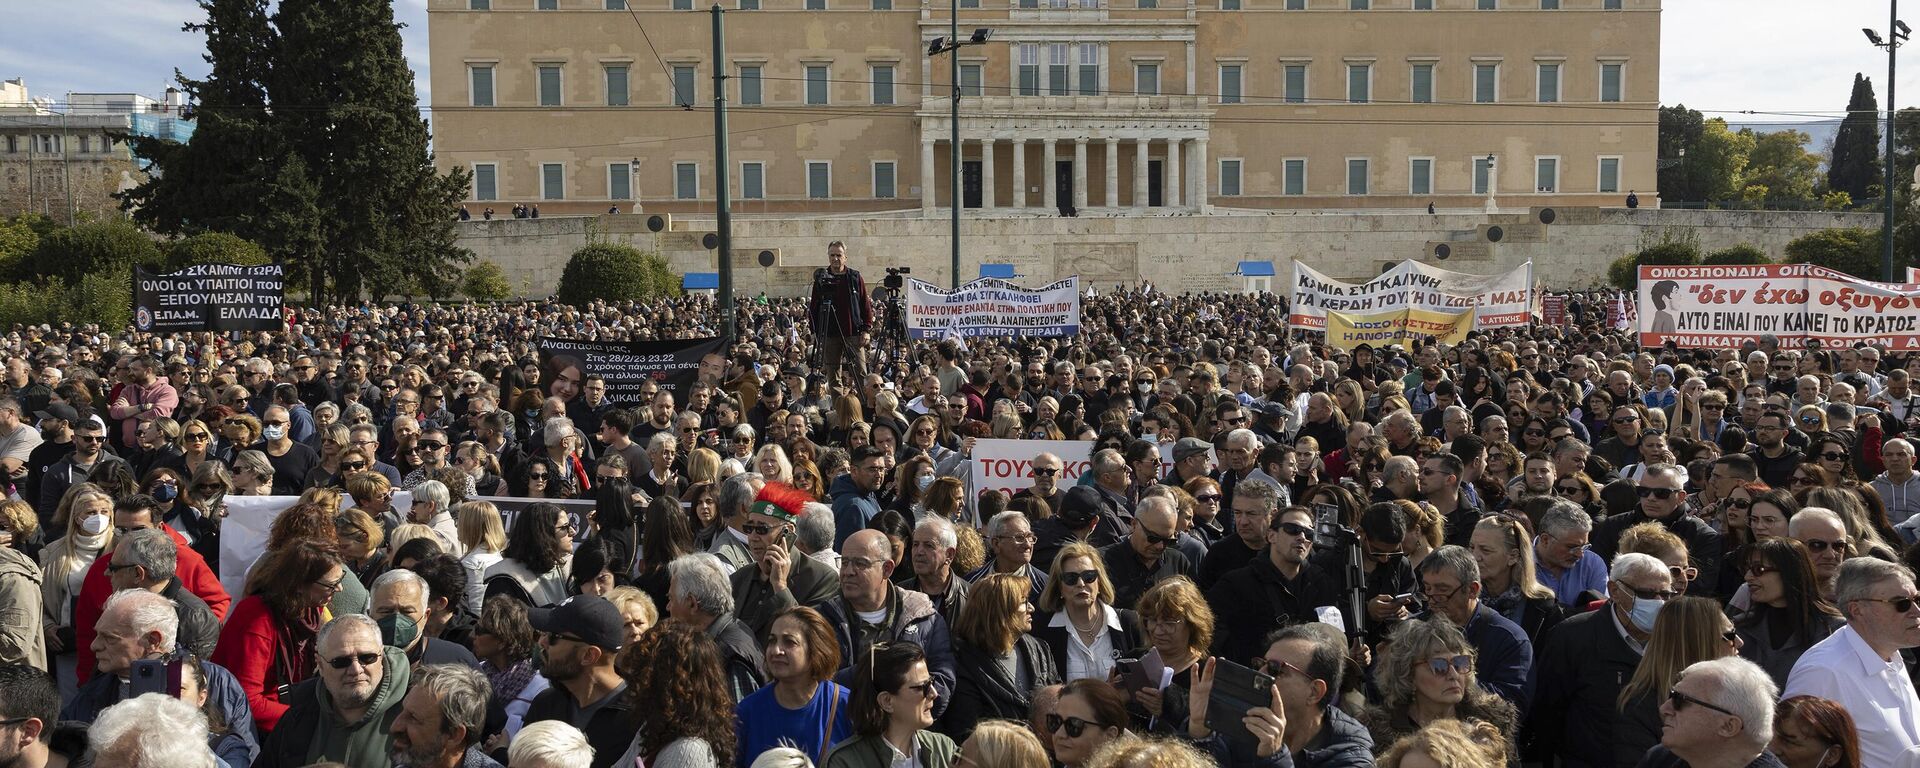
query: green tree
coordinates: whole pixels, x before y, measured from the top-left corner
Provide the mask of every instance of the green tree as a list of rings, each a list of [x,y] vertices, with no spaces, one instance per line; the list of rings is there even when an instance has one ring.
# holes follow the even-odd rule
[[[1754,148],[1754,137],[1730,130],[1723,119],[1703,119],[1700,112],[1677,106],[1661,108],[1660,117],[1659,188],[1663,201],[1674,203],[1718,203],[1738,199],[1743,190],[1742,173]]]
[[[1772,262],[1763,250],[1749,243],[1743,243],[1706,254],[1699,263],[1707,265],[1753,265],[1768,264]]]
[[[1616,259],[1608,265],[1608,282],[1621,290],[1633,291],[1637,286],[1637,268],[1644,265],[1693,265],[1701,263],[1701,253],[1697,236],[1686,230],[1670,228],[1643,236],[1638,251]]]
[[[500,301],[512,298],[513,289],[504,272],[498,264],[488,261],[478,261],[466,270],[461,283],[461,293],[470,298],[483,301]]]
[[[121,219],[80,224],[73,227],[57,230],[43,238],[31,256],[23,262],[24,276],[56,277],[71,283],[80,281],[85,276],[137,265],[153,266],[161,263],[161,250],[153,239],[130,222]]]
[[[581,307],[594,300],[623,301],[678,295],[681,289],[665,259],[657,254],[644,253],[629,245],[604,243],[584,247],[572,254],[563,272],[557,296],[564,303]]]
[[[1849,194],[1854,201],[1868,199],[1868,187],[1882,178],[1879,167],[1881,135],[1878,124],[1878,106],[1871,80],[1857,72],[1847,108],[1847,115],[1842,121],[1833,143],[1827,177],[1827,188]]]
[[[1824,230],[1807,234],[1790,242],[1785,248],[1790,262],[1811,264],[1822,266],[1869,280],[1878,280],[1881,276],[1880,232],[1873,230],[1858,228]]]
[[[260,245],[244,238],[226,233],[209,232],[190,236],[167,242],[163,246],[165,270],[174,271],[190,266],[204,264],[232,264],[251,266],[271,263],[271,258]]]
[[[14,274],[19,269],[21,262],[37,249],[41,236],[24,216],[0,221],[0,275]]]
[[[468,173],[439,174],[428,149],[429,131],[417,108],[417,98],[390,0],[282,0],[273,18],[278,38],[267,90],[281,134],[300,139],[290,145],[303,160],[314,194],[309,198],[321,211],[315,247],[295,266],[317,299],[338,301],[369,294],[450,295],[472,253],[455,246],[453,209],[466,196]]]
[[[1761,198],[1769,204],[1810,205],[1819,200],[1821,179],[1819,174],[1820,158],[1804,149],[1811,139],[1806,133],[1796,130],[1784,130],[1765,133],[1756,133],[1747,128],[1739,132],[1753,141],[1747,163],[1740,176],[1742,187],[1763,186],[1767,192]]]
[[[1658,191],[1663,201],[1677,202],[1696,201],[1704,198],[1692,179],[1691,172],[1693,168],[1684,162],[1685,153],[1691,152],[1700,142],[1704,129],[1704,117],[1701,112],[1678,105],[1662,107],[1659,112],[1658,157],[1660,166],[1658,172]]]

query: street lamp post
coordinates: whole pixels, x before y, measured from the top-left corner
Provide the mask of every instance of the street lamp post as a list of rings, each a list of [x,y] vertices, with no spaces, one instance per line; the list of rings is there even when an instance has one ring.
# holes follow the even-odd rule
[[[1495,169],[1496,157],[1491,152],[1486,158],[1487,180],[1485,209],[1489,213],[1496,212],[1496,207],[1495,197],[1496,183]]]
[[[1883,249],[1882,256],[1883,278],[1889,282],[1905,282],[1897,278],[1894,271],[1895,141],[1895,126],[1897,110],[1895,98],[1895,69],[1897,50],[1910,36],[1912,30],[1898,18],[1897,0],[1889,0],[1889,35],[1884,41],[1875,30],[1866,27],[1863,31],[1872,44],[1887,51],[1888,58],[1887,95],[1887,115],[1885,137],[1883,191]]]
[[[960,223],[962,206],[960,177],[961,171],[961,152],[959,114],[960,91],[958,50],[964,47],[985,44],[991,35],[990,28],[975,28],[969,40],[961,41],[958,35],[958,0],[950,0],[950,36],[936,37],[929,46],[927,53],[930,57],[947,53],[950,57],[950,203],[952,208],[951,231],[951,286],[957,288],[960,282]],[[923,185],[932,180],[922,180]]]

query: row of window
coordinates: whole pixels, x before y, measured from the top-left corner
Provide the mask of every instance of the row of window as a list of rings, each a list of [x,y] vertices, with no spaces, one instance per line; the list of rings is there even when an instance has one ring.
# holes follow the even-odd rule
[[[1023,96],[1102,95],[1102,45],[1095,43],[1020,43],[1014,92]],[[545,107],[567,107],[564,64],[536,64],[537,105]],[[1286,103],[1310,102],[1310,63],[1290,60],[1281,65],[1280,100]],[[1534,102],[1550,103],[1563,101],[1564,61],[1534,63]],[[622,107],[632,105],[630,64],[602,64],[604,106]],[[1219,64],[1215,98],[1221,104],[1244,103],[1248,98],[1246,64]],[[1376,100],[1374,62],[1347,62],[1345,102],[1368,103]],[[1499,103],[1502,62],[1475,62],[1472,67],[1472,100],[1476,103]],[[736,106],[764,105],[764,64],[740,64],[736,76]],[[876,105],[896,105],[896,65],[889,63],[868,64],[869,103]],[[470,106],[496,106],[496,63],[469,64]],[[1424,61],[1410,64],[1407,99],[1411,103],[1434,103],[1437,63]],[[806,64],[804,68],[803,102],[808,105],[831,104],[831,65]],[[1602,102],[1623,101],[1625,61],[1599,61],[1596,100]],[[672,104],[690,105],[698,102],[698,67],[692,64],[672,64]],[[1133,94],[1160,95],[1161,63],[1137,60],[1133,66]],[[983,96],[983,63],[962,63],[959,76],[963,96]],[[1039,62],[1044,47],[1047,64]]]
[[[1052,8],[1099,8],[1104,0],[1013,0],[1013,7],[1025,9]],[[1562,8],[1562,0],[1509,0],[1505,8],[1537,8],[1541,10],[1558,10]],[[1372,10],[1376,7],[1373,0],[1346,0],[1348,10]],[[605,10],[624,11],[629,9],[627,0],[599,0]],[[1475,10],[1501,10],[1500,0],[1473,0]],[[1284,10],[1308,10],[1308,0],[1282,0]],[[535,10],[559,10],[560,0],[535,0]],[[694,10],[696,0],[670,0],[672,10]],[[828,10],[828,0],[803,0],[805,10]],[[1217,0],[1221,10],[1242,10],[1244,0]],[[1411,0],[1411,10],[1435,10],[1435,0]],[[761,8],[761,0],[736,0],[739,10],[757,10]],[[470,10],[492,10],[492,0],[468,0]],[[872,10],[892,10],[892,0],[866,0]],[[1619,10],[1623,8],[1623,0],[1601,0],[1602,10]],[[1159,0],[1134,0],[1137,8],[1150,9],[1159,7]],[[960,8],[981,8],[981,0],[959,0]],[[1384,9],[1390,6],[1382,2],[1379,7]]]
[[[734,199],[755,200],[766,198],[766,170],[764,162],[748,161],[739,163],[739,185],[731,192]],[[606,200],[635,200],[633,165],[629,162],[617,162],[606,165]],[[691,200],[700,198],[701,164],[697,162],[675,162],[672,169],[673,198]],[[542,163],[539,170],[539,198],[545,200],[567,200],[567,165],[563,163]],[[832,199],[832,163],[828,161],[806,161],[805,166],[806,196],[811,199]],[[873,161],[870,168],[871,197],[884,199],[897,197],[897,164],[892,161]],[[499,199],[499,168],[494,162],[473,164],[473,200],[490,201]]]
[[[109,136],[97,136],[86,134],[53,134],[7,135],[0,139],[5,154],[31,153],[40,155],[59,154],[66,150],[65,138],[72,137],[75,143],[74,152],[78,154],[104,153],[111,152],[119,145],[119,141]]]
[[[1366,158],[1348,158],[1345,162],[1345,194],[1356,196],[1374,194],[1372,161]],[[1308,194],[1308,160],[1304,158],[1282,158],[1281,163],[1281,195],[1302,196]],[[1406,195],[1430,195],[1435,193],[1433,182],[1434,158],[1410,158],[1408,162]],[[1230,197],[1243,195],[1244,159],[1228,158],[1218,161],[1218,196]],[[1557,157],[1536,157],[1534,165],[1534,186],[1536,192],[1548,193],[1560,191],[1561,159]],[[1621,158],[1616,156],[1597,157],[1597,193],[1620,193]],[[1485,157],[1473,158],[1472,195],[1487,195],[1494,168]]]

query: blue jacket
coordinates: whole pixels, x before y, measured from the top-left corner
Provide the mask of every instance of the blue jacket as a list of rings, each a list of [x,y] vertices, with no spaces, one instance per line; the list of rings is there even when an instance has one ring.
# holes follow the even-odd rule
[[[254,722],[244,690],[229,671],[211,662],[201,661],[201,669],[208,686],[208,694],[226,716],[229,732],[244,742],[249,760],[258,756],[260,747],[255,735]],[[96,674],[78,689],[74,698],[66,703],[61,710],[61,719],[93,722],[103,710],[122,700],[121,682],[116,675]],[[231,753],[223,746],[221,753],[224,757]]]
[[[834,547],[837,551],[852,534],[866,528],[868,523],[882,511],[877,499],[871,492],[861,490],[855,483],[850,475],[843,475],[834,481],[829,489],[835,521]]]
[[[1528,679],[1533,660],[1533,649],[1524,631],[1519,626],[1493,610],[1482,599],[1464,630],[1464,635],[1477,652],[1476,671],[1481,686],[1512,703],[1522,712],[1528,711],[1532,690]]]

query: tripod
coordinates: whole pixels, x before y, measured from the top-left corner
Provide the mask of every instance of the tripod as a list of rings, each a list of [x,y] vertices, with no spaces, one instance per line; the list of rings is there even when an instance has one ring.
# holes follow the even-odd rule
[[[838,322],[838,312],[833,294],[835,279],[828,269],[820,269],[815,272],[814,293],[816,297],[813,324],[813,343],[808,356],[809,367],[816,372],[821,369],[824,344],[829,330],[838,335],[841,331]],[[838,370],[829,375],[829,382],[837,383]],[[844,336],[842,346],[844,350]]]

